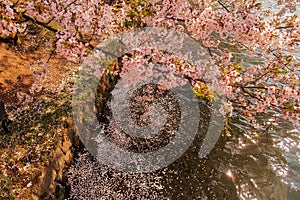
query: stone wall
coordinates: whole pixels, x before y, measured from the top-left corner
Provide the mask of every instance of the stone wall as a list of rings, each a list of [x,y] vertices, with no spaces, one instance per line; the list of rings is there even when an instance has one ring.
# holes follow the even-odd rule
[[[40,199],[44,200],[49,199],[64,199],[64,194],[66,193],[66,189],[65,184],[67,180],[65,180],[66,178],[64,175],[65,171],[72,161],[76,152],[75,150],[82,144],[77,133],[72,119],[69,119],[63,131],[63,137],[61,142],[53,153],[52,157],[49,159],[50,161],[49,165],[45,167],[42,167],[42,173],[39,177],[31,198],[32,200],[36,200]],[[108,69],[103,75],[98,85],[98,92],[105,98],[116,81],[111,79],[111,73]],[[101,101],[95,102],[97,107],[101,107]],[[117,64],[111,68],[114,70],[118,69]]]
[[[74,128],[73,122],[71,119],[66,123],[66,127],[63,130],[62,137],[62,141],[53,153],[50,159],[49,165],[42,167],[41,172],[42,172],[38,179],[35,187],[31,197],[32,200],[45,199],[63,199],[65,191],[63,185],[65,181],[64,172],[68,165],[70,165],[73,159],[74,155],[74,149],[79,146],[80,142],[79,138]]]

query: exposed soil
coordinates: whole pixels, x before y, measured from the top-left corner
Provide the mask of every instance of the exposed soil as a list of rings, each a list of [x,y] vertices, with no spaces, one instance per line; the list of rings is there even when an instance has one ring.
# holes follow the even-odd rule
[[[33,60],[34,58],[27,56],[21,55],[11,49],[8,44],[1,43],[0,48],[0,86],[1,92],[0,101],[7,102],[16,102],[16,91],[27,91],[30,86],[32,82],[32,73],[30,69],[30,59]]]
[[[21,122],[16,118],[10,127],[11,133],[6,135],[0,126],[0,149],[1,155],[0,166],[0,198],[6,199],[13,196],[17,199],[44,199],[55,192],[57,182],[61,181],[63,171],[66,166],[72,159],[73,154],[71,150],[74,143],[71,140],[75,135],[70,122],[66,123],[62,119],[67,118],[68,104],[61,102],[52,101],[61,94],[56,94],[52,87],[58,86],[67,76],[71,69],[75,69],[78,65],[70,62],[58,55],[53,54],[50,59],[53,49],[47,42],[48,38],[39,36],[41,30],[37,27],[28,27],[31,29],[27,35],[22,37],[22,44],[16,45],[12,39],[0,39],[0,102],[4,102],[8,113],[17,111],[18,107],[24,107],[24,112],[16,114],[24,115]],[[39,113],[35,111],[36,107],[26,110],[27,104],[19,101],[18,92],[28,94],[36,100],[40,99],[45,100],[41,97],[50,97],[47,106],[46,110],[42,110],[43,105],[39,106]],[[43,81],[42,86],[42,90],[36,93],[30,94],[30,89],[34,83],[41,85],[36,78],[39,74],[37,67],[32,64],[40,60],[49,60],[47,68],[43,72],[46,77]],[[57,109],[50,114],[45,111],[52,107]],[[39,127],[40,123],[45,128],[39,128],[33,133],[34,127]],[[20,173],[24,166],[28,166],[28,170]],[[21,158],[16,158],[16,154],[21,155]],[[15,167],[12,171],[11,167]]]
[[[0,43],[0,90],[1,92],[0,101],[4,102],[8,104],[17,102],[17,92],[20,91],[26,93],[28,93],[31,85],[34,81],[33,75],[33,71],[31,68],[31,64],[41,59],[47,60],[49,58],[49,54],[43,52],[43,50],[33,51],[24,51],[24,47],[17,47],[10,44]],[[66,73],[72,64],[65,59],[57,56],[57,55],[50,59],[49,64],[51,66],[51,79],[54,85],[59,83],[66,74]]]

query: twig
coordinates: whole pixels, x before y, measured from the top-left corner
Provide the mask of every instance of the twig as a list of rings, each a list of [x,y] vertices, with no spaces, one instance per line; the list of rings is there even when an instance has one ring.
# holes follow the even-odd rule
[[[10,7],[13,8],[19,3],[19,0],[18,0]]]
[[[55,46],[53,50],[52,50],[50,55],[46,62],[47,63],[48,63],[54,54],[56,50]]]
[[[258,86],[242,86],[243,88],[250,89],[262,89],[266,90],[269,88]]]
[[[223,3],[218,0],[217,2],[228,12],[230,12],[230,11]]]
[[[211,57],[213,57],[210,47],[207,47],[209,53]]]
[[[276,27],[276,29],[283,29],[294,28],[294,26],[284,26],[280,27]]]

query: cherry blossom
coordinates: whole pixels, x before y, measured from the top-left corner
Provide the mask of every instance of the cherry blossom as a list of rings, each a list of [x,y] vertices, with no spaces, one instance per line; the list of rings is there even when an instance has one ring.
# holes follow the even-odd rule
[[[256,0],[247,1],[233,0],[220,1],[212,0],[199,1],[171,0],[154,0],[142,1],[134,0],[126,1],[64,0],[60,1],[52,0],[37,0],[26,2],[4,0],[0,5],[0,37],[12,37],[25,31],[27,23],[34,23],[55,33],[53,39],[56,52],[73,61],[83,61],[94,47],[91,41],[100,42],[112,35],[142,27],[160,27],[186,32],[208,50],[211,56],[209,63],[193,66],[185,60],[177,57],[170,52],[161,52],[152,50],[131,52],[122,58],[122,71],[113,73],[122,76],[129,71],[134,72],[136,78],[142,78],[153,73],[153,66],[142,64],[148,62],[149,58],[166,64],[170,71],[174,70],[189,79],[199,94],[202,92],[211,97],[216,93],[221,93],[228,97],[224,109],[227,113],[232,116],[232,108],[244,115],[251,121],[251,117],[261,113],[267,113],[271,110],[281,109],[280,117],[287,118],[295,124],[300,124],[300,70],[299,57],[292,52],[299,48],[300,34],[300,17],[295,13],[297,0],[278,0],[279,10],[273,13]],[[235,60],[237,52],[244,52],[262,62],[250,66]],[[215,68],[215,74],[205,74],[210,77],[211,83],[206,83],[202,81],[208,66]],[[143,74],[140,69],[146,69],[148,74]],[[95,69],[95,74],[99,76],[100,72]]]

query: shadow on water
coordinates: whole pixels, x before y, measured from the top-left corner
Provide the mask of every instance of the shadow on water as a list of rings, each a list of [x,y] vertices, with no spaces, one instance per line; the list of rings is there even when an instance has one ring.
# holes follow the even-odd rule
[[[103,165],[98,162],[83,148],[78,151],[78,155],[68,172],[68,186],[70,189],[68,196],[72,199],[172,199],[255,199],[300,199],[299,192],[295,189],[299,188],[299,152],[299,132],[291,127],[288,123],[279,124],[278,129],[272,129],[267,133],[255,131],[242,119],[236,119],[232,122],[231,129],[231,136],[222,135],[213,150],[207,157],[200,159],[197,155],[206,132],[209,119],[209,111],[208,107],[200,103],[201,118],[199,128],[199,132],[190,148],[178,159],[167,167],[152,173],[145,173],[129,174],[124,172],[120,172]],[[296,151],[294,158],[288,158],[294,154],[288,154],[291,150]]]

